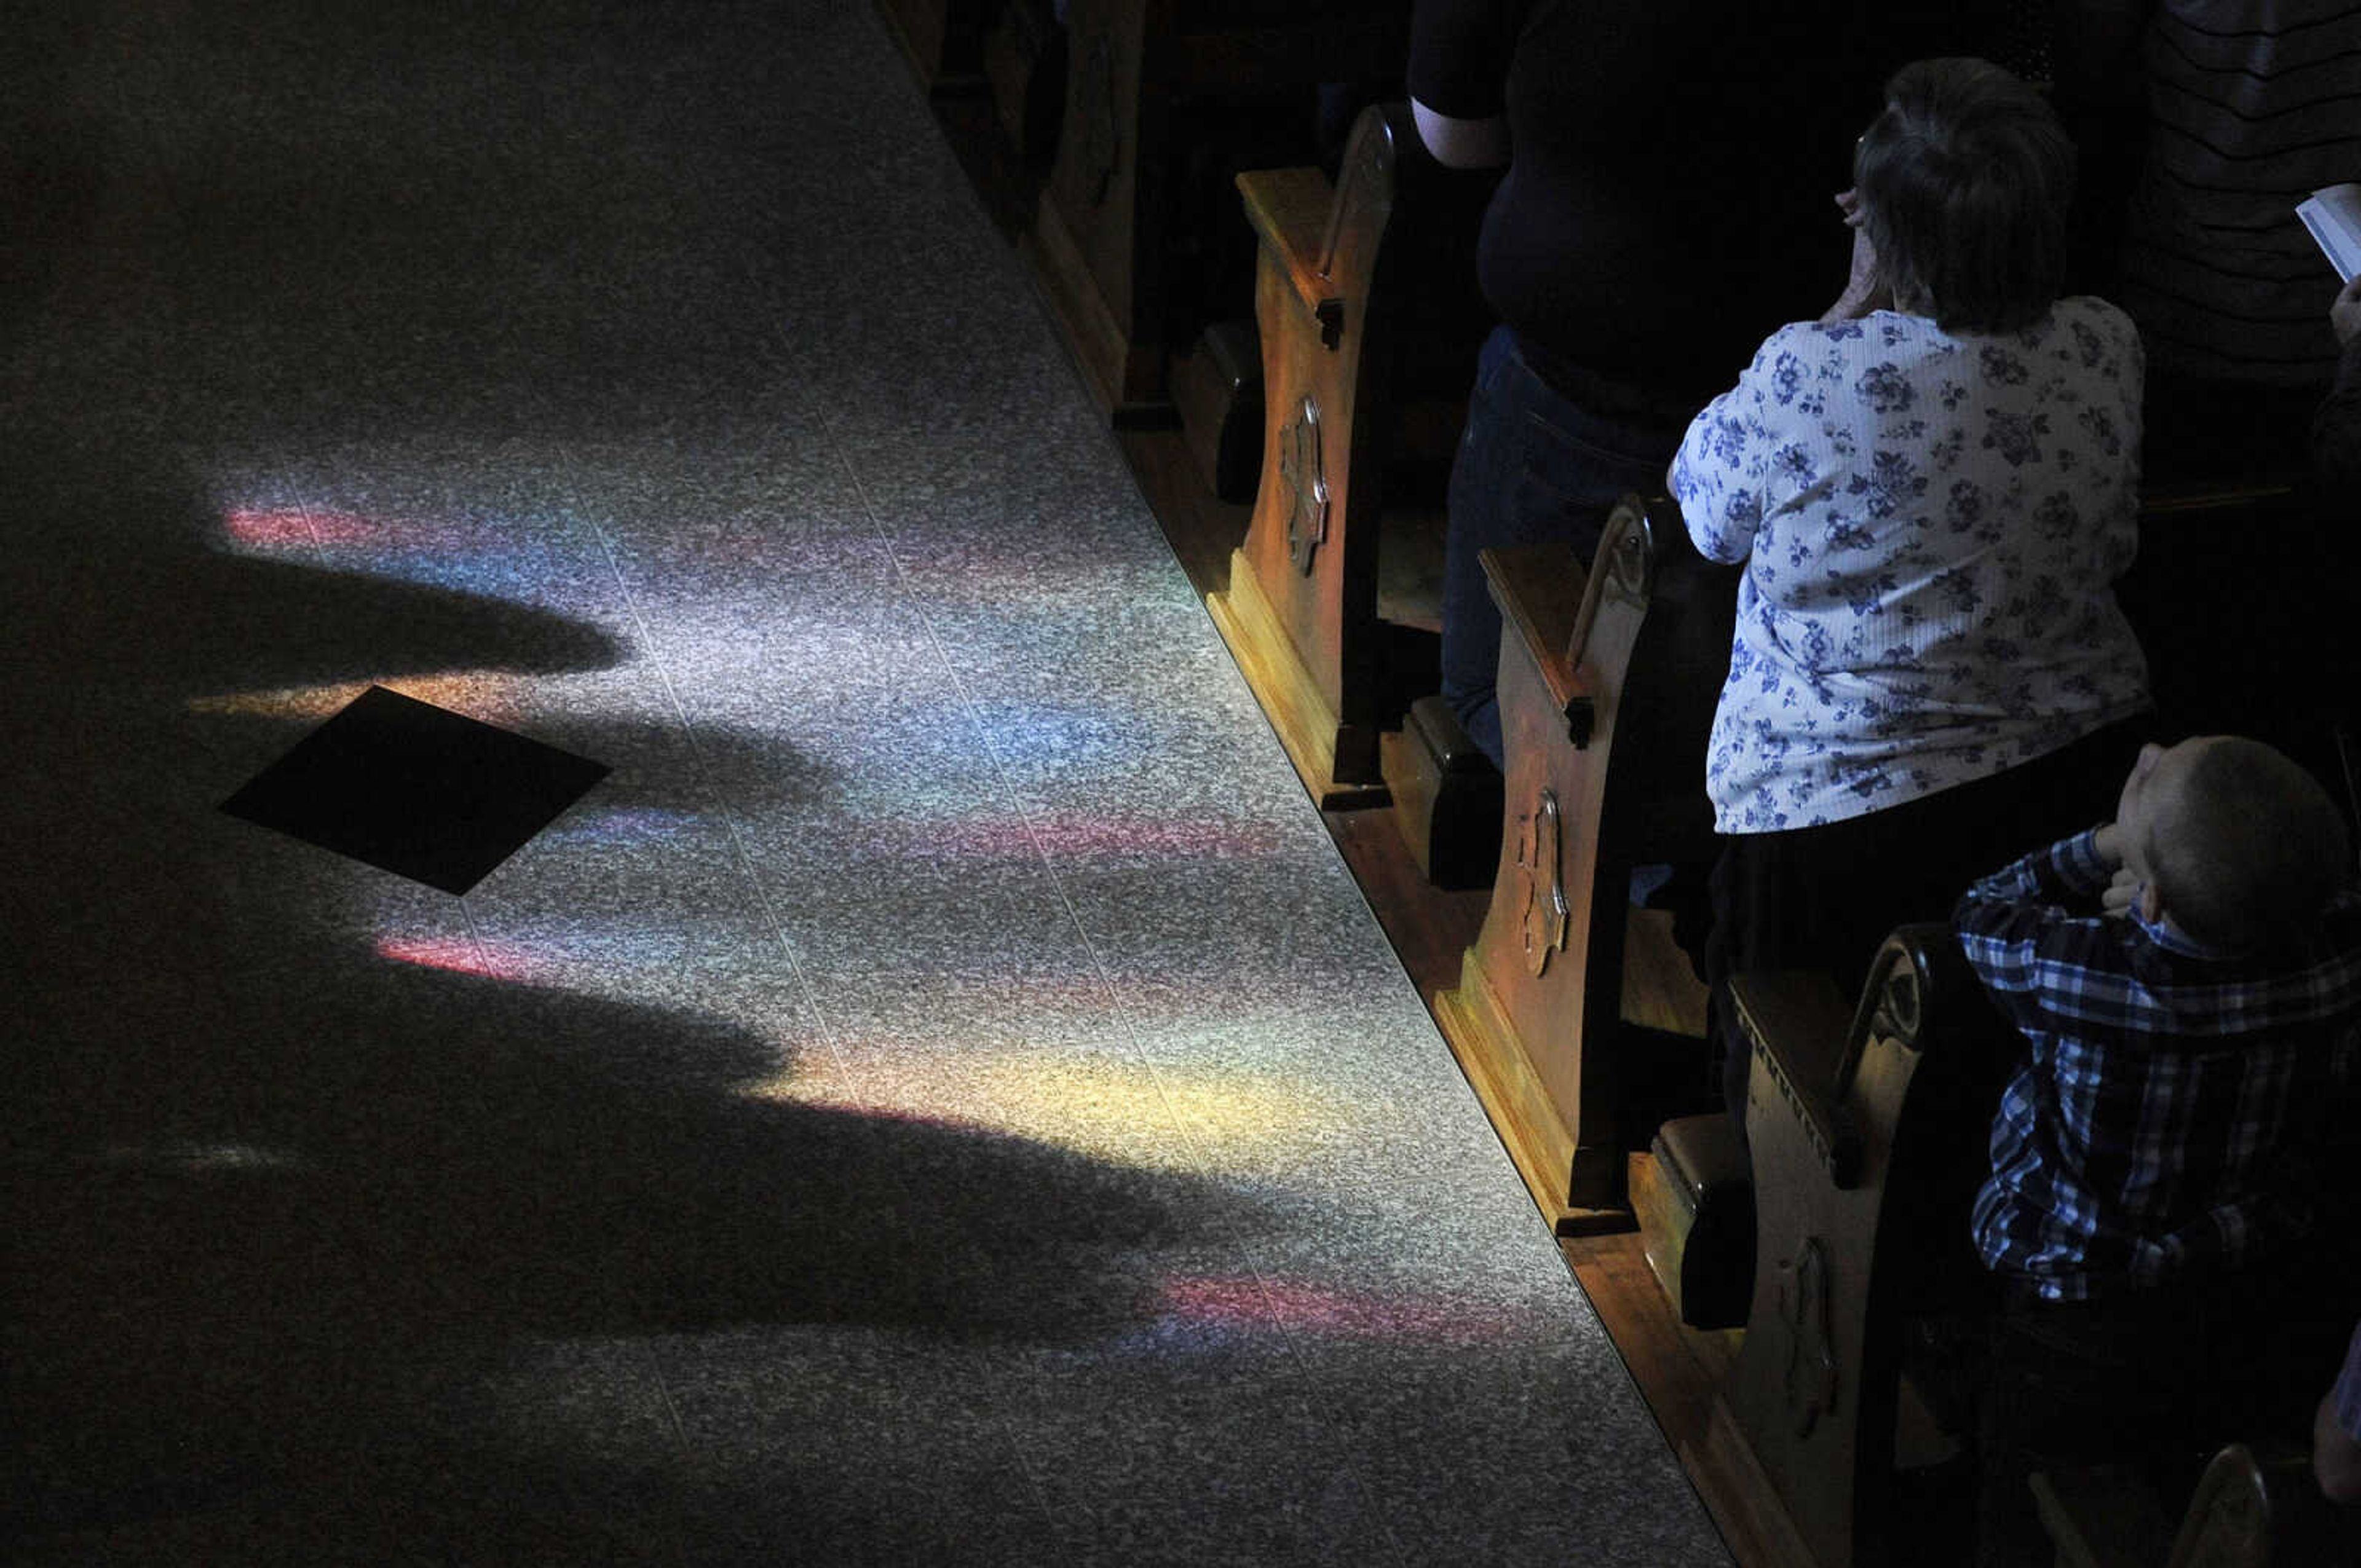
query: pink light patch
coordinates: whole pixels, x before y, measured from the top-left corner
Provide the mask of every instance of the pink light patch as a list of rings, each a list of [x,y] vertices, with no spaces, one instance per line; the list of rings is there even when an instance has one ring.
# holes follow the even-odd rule
[[[545,977],[553,967],[544,956],[512,945],[478,943],[462,938],[380,937],[374,946],[378,956],[396,962],[509,981],[531,981]]]
[[[224,521],[230,538],[237,543],[253,547],[279,549],[358,543],[383,540],[390,531],[382,523],[346,512],[296,508],[283,509],[240,508],[230,510]]]
[[[1373,1296],[1346,1293],[1298,1283],[1259,1281],[1251,1277],[1184,1277],[1165,1281],[1163,1292],[1165,1314],[1180,1322],[1213,1329],[1246,1330],[1274,1321],[1283,1328],[1341,1337],[1466,1344],[1499,1341],[1510,1337],[1516,1327],[1507,1314],[1495,1310],[1473,1310],[1466,1305],[1440,1299],[1402,1294]]]

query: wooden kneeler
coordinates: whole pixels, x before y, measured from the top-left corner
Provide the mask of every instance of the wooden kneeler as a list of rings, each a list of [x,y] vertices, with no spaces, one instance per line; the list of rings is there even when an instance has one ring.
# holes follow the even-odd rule
[[[1706,740],[1728,657],[1737,574],[1697,558],[1670,499],[1631,496],[1611,512],[1589,572],[1565,543],[1484,553],[1482,560],[1504,620],[1498,690],[1506,751],[1506,812],[1491,903],[1480,936],[1465,958],[1459,986],[1436,997],[1436,1017],[1540,1207],[1560,1234],[1631,1228],[1625,1153],[1663,1118],[1641,1109],[1673,1079],[1693,1079],[1690,1099],[1708,1095],[1702,1042],[1626,1025],[1620,1015],[1631,870],[1640,863],[1699,861],[1711,853],[1711,810],[1704,791]]]
[[[1857,1006],[1820,975],[1741,974],[1732,980],[1732,1002],[1753,1048],[1747,1113],[1757,1213],[1757,1264],[1744,1340],[1711,1416],[1706,1444],[1728,1473],[1752,1478],[1741,1490],[1763,1500],[1765,1529],[1795,1562],[1829,1568],[1912,1563],[1912,1521],[1897,1516],[1895,1439],[1908,1323],[1916,1317],[1972,1312],[1990,1297],[1966,1224],[2015,1032],[1992,1007],[1947,927],[1923,924],[1901,928],[1881,948]]]
[[[1372,106],[1358,118],[1336,183],[1312,168],[1247,171],[1236,181],[1259,242],[1257,311],[1263,362],[1265,431],[1258,489],[1246,540],[1233,556],[1227,589],[1209,596],[1209,609],[1309,791],[1323,809],[1384,802],[1378,751],[1383,708],[1386,629],[1378,613],[1378,537],[1394,339],[1391,326],[1418,277],[1389,238],[1408,170],[1431,166],[1403,103]]]

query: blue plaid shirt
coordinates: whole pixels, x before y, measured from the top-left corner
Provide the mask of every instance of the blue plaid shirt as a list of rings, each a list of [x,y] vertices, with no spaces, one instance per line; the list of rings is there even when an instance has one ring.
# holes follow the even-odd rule
[[[1967,956],[1999,1007],[2025,1033],[2031,1055],[2007,1085],[1991,1137],[1992,1173],[1973,1206],[1972,1234],[1984,1262],[2050,1299],[2081,1299],[2238,1266],[2312,1228],[2317,1190],[2313,1160],[2356,1132],[2352,1099],[2361,1065],[2361,893],[2341,892],[2298,946],[2236,953],[2205,948],[2168,925],[2099,912],[2110,874],[2087,831],[2026,857],[1975,884],[1953,916]]]

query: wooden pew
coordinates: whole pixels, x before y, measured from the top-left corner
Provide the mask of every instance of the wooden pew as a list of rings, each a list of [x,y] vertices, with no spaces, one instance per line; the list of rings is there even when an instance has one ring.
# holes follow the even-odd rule
[[[1973,1250],[1967,1216],[1989,1167],[1989,1132],[2007,1074],[2022,1052],[2015,1029],[1992,1005],[1947,925],[1904,926],[1881,948],[1857,1003],[1818,975],[1740,974],[1731,999],[1752,1050],[1747,1109],[1757,1228],[1753,1291],[1743,1338],[1708,1427],[1706,1460],[1755,1501],[1754,1526],[1794,1568],[1916,1564],[1928,1560],[1923,1507],[1941,1486],[1911,1487],[1903,1413],[1916,1410],[1921,1430],[1944,1424],[1927,1410],[1972,1399],[1922,1399],[1911,1383],[1911,1347],[1942,1338],[1971,1352],[1945,1369],[1971,1389],[1986,1318],[1998,1293]],[[2036,1489],[2060,1532],[2122,1554],[2090,1562],[2136,1563],[2163,1533],[2140,1523],[2123,1478],[2101,1472],[2049,1478]],[[2237,1498],[2287,1481],[2284,1464],[2237,1492],[2237,1463],[2202,1486],[2183,1537],[2255,1535],[2256,1514]],[[2353,1283],[2324,1268],[2293,1289],[2279,1320],[2343,1319]],[[2317,1521],[2286,1503],[2287,1540],[2308,1539]],[[2322,1388],[2336,1371],[2329,1355],[2317,1371]],[[1952,1448],[1972,1444],[1971,1433],[1954,1429]]]
[[[1406,103],[1367,108],[1357,119],[1335,182],[1312,167],[1248,171],[1236,180],[1259,250],[1256,287],[1266,410],[1259,488],[1246,539],[1232,558],[1228,587],[1209,597],[1209,609],[1311,793],[1323,808],[1382,801],[1378,735],[1424,683],[1403,677],[1405,633],[1378,614],[1379,521],[1401,391],[1447,379],[1462,408],[1482,333],[1470,260],[1477,203],[1485,186],[1435,166],[1418,140]],[[1466,263],[1464,279],[1443,257]]]
[[[1437,1020],[1542,1209],[1561,1234],[1630,1227],[1625,1153],[1671,1110],[1715,1101],[1702,1041],[1628,1025],[1621,1017],[1630,873],[1635,864],[1710,859],[1712,811],[1704,792],[1706,741],[1729,654],[1738,574],[1698,558],[1669,499],[1631,497],[1614,509],[1587,574],[1569,545],[1539,545],[1482,557],[1504,620],[1499,691],[1507,755],[1506,818],[1491,905],[1456,987],[1435,999]]]
[[[1715,1461],[1750,1481],[1767,1534],[1786,1543],[1788,1562],[1825,1568],[1913,1562],[1913,1521],[1898,1506],[1904,1482],[1895,1454],[1906,1328],[1915,1318],[1982,1317],[1992,1288],[1971,1244],[1965,1215],[1988,1165],[1984,1147],[2015,1034],[1989,1003],[1947,926],[1905,926],[1881,948],[1857,1005],[1821,975],[1740,974],[1731,996],[1752,1051],[1746,1120],[1754,1175],[1757,1245],[1752,1299],[1740,1352],[1715,1406],[1705,1446]]]
[[[1067,11],[1067,87],[1055,158],[1032,232],[1032,254],[1056,318],[1097,400],[1119,421],[1161,408],[1166,399],[1167,356],[1204,322],[1172,323],[1172,300],[1189,280],[1173,276],[1172,263],[1192,147],[1248,109],[1293,97],[1309,104],[1322,83],[1365,84],[1371,92],[1399,78],[1407,52],[1407,0],[1073,0]]]

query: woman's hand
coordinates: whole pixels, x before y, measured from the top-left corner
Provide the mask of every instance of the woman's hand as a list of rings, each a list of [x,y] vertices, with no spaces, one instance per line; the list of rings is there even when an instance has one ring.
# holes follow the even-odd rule
[[[1850,189],[1836,195],[1835,200],[1853,237],[1850,275],[1843,293],[1818,319],[1822,325],[1862,318],[1877,310],[1892,308],[1892,294],[1882,278],[1857,191]]]

